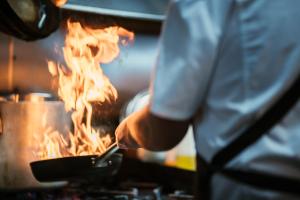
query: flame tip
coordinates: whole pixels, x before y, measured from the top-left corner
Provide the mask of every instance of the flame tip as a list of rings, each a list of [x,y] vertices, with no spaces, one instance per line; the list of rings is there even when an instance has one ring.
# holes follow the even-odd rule
[[[48,61],[48,68],[51,75],[58,76],[59,87],[58,94],[65,103],[65,111],[72,111],[72,120],[74,124],[74,133],[69,132],[65,137],[55,130],[51,130],[45,131],[43,144],[40,145],[43,151],[38,153],[41,157],[50,158],[79,155],[100,154],[111,144],[111,139],[109,135],[101,136],[100,132],[92,128],[91,121],[93,109],[91,103],[94,102],[112,102],[117,100],[118,96],[117,91],[103,72],[101,68],[101,63],[108,63],[112,61],[119,55],[120,51],[119,44],[126,45],[128,41],[132,41],[134,37],[134,33],[127,30],[121,27],[113,26],[101,29],[94,29],[83,25],[78,22],[74,22],[68,19],[67,24],[68,31],[65,40],[65,45],[62,49],[66,64],[66,66],[52,61]],[[81,122],[85,117],[85,123]]]

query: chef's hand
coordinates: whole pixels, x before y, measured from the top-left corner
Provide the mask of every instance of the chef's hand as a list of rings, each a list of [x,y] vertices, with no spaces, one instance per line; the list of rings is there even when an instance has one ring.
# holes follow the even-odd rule
[[[120,123],[115,132],[117,144],[118,144],[119,148],[124,149],[136,149],[140,147],[136,141],[136,140],[130,131],[129,127],[127,126],[130,126],[130,123],[134,117],[135,113],[133,113],[126,118]]]
[[[141,147],[153,151],[163,151],[168,150],[172,148],[180,142],[186,133],[191,120],[190,119],[184,120],[172,120],[163,118],[155,115],[150,112],[150,107],[151,106],[147,105],[139,110],[133,113],[126,118],[122,122],[116,130],[116,140],[120,148],[139,148]]]
[[[68,0],[51,0],[56,6],[60,7],[64,5],[67,1]]]

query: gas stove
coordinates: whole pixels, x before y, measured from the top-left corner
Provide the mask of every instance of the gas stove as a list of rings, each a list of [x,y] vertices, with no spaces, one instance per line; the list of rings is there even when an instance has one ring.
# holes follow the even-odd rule
[[[161,186],[151,183],[130,183],[131,187],[126,187],[106,188],[94,186],[88,186],[82,187],[82,185],[71,184],[66,187],[61,189],[49,190],[37,191],[11,192],[1,193],[1,199],[28,200],[39,200],[43,199],[48,200],[82,200],[80,199],[89,200],[185,200],[185,199],[189,200],[193,199],[193,196],[185,193],[184,191],[175,191],[169,194],[164,194]]]
[[[126,184],[121,187],[109,188],[105,188],[101,186],[89,185],[83,186],[79,184],[79,185],[73,183],[63,188],[50,190],[36,190],[30,191],[8,192],[0,192],[1,199],[12,200],[77,200],[192,200],[193,196],[185,193],[184,191],[175,191],[169,194],[164,194],[161,186],[153,183],[130,183],[126,187]]]
[[[167,167],[156,164],[144,163],[140,161],[131,159],[125,159],[123,162],[118,174],[114,177],[108,177],[100,180],[98,179],[94,180],[90,178],[70,181],[68,185],[60,188],[38,189],[31,189],[15,191],[0,191],[0,199],[13,200],[190,200],[194,199],[192,193],[192,189],[194,173],[193,172]]]

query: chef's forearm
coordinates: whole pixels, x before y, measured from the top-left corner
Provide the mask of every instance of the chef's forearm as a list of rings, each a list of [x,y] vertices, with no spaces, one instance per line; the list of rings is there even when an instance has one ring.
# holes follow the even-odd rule
[[[152,131],[151,123],[149,120],[149,111],[148,107],[146,107],[141,110],[136,112],[130,116],[127,120],[127,123],[128,133],[134,140],[138,145],[140,147],[145,148],[151,150],[156,149],[156,143],[159,138],[156,138],[155,135],[154,131]]]
[[[182,139],[185,134],[189,124],[189,120],[183,121],[177,121],[164,119],[154,115],[151,113],[148,106],[130,116],[127,120],[127,124],[128,132],[138,145],[143,148],[154,151],[158,151],[167,150],[175,146]]]

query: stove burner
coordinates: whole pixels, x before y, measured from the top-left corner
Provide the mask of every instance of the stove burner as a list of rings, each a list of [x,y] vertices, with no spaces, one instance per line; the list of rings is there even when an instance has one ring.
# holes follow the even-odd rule
[[[173,194],[169,194],[168,196],[168,199],[173,200],[193,200],[194,198],[194,196],[192,195],[187,194],[183,191],[180,191],[179,190],[175,191]]]
[[[191,195],[189,195],[192,191],[191,186],[194,180],[195,174],[191,172],[181,170],[148,163],[146,164],[135,160],[131,160],[127,158],[123,162],[117,176],[100,179],[97,177],[90,179],[73,180],[68,185],[61,188],[41,189],[17,191],[5,191],[0,189],[0,199],[11,200],[191,200],[195,198]]]
[[[162,193],[162,187],[154,183],[125,182],[113,188],[108,188],[101,186],[78,183],[72,183],[65,187],[58,189],[45,190],[21,191],[14,191],[16,192],[8,191],[0,191],[0,199],[13,200],[187,200],[185,199],[192,200],[193,196],[185,194],[183,191],[176,191],[173,193],[168,195]]]

